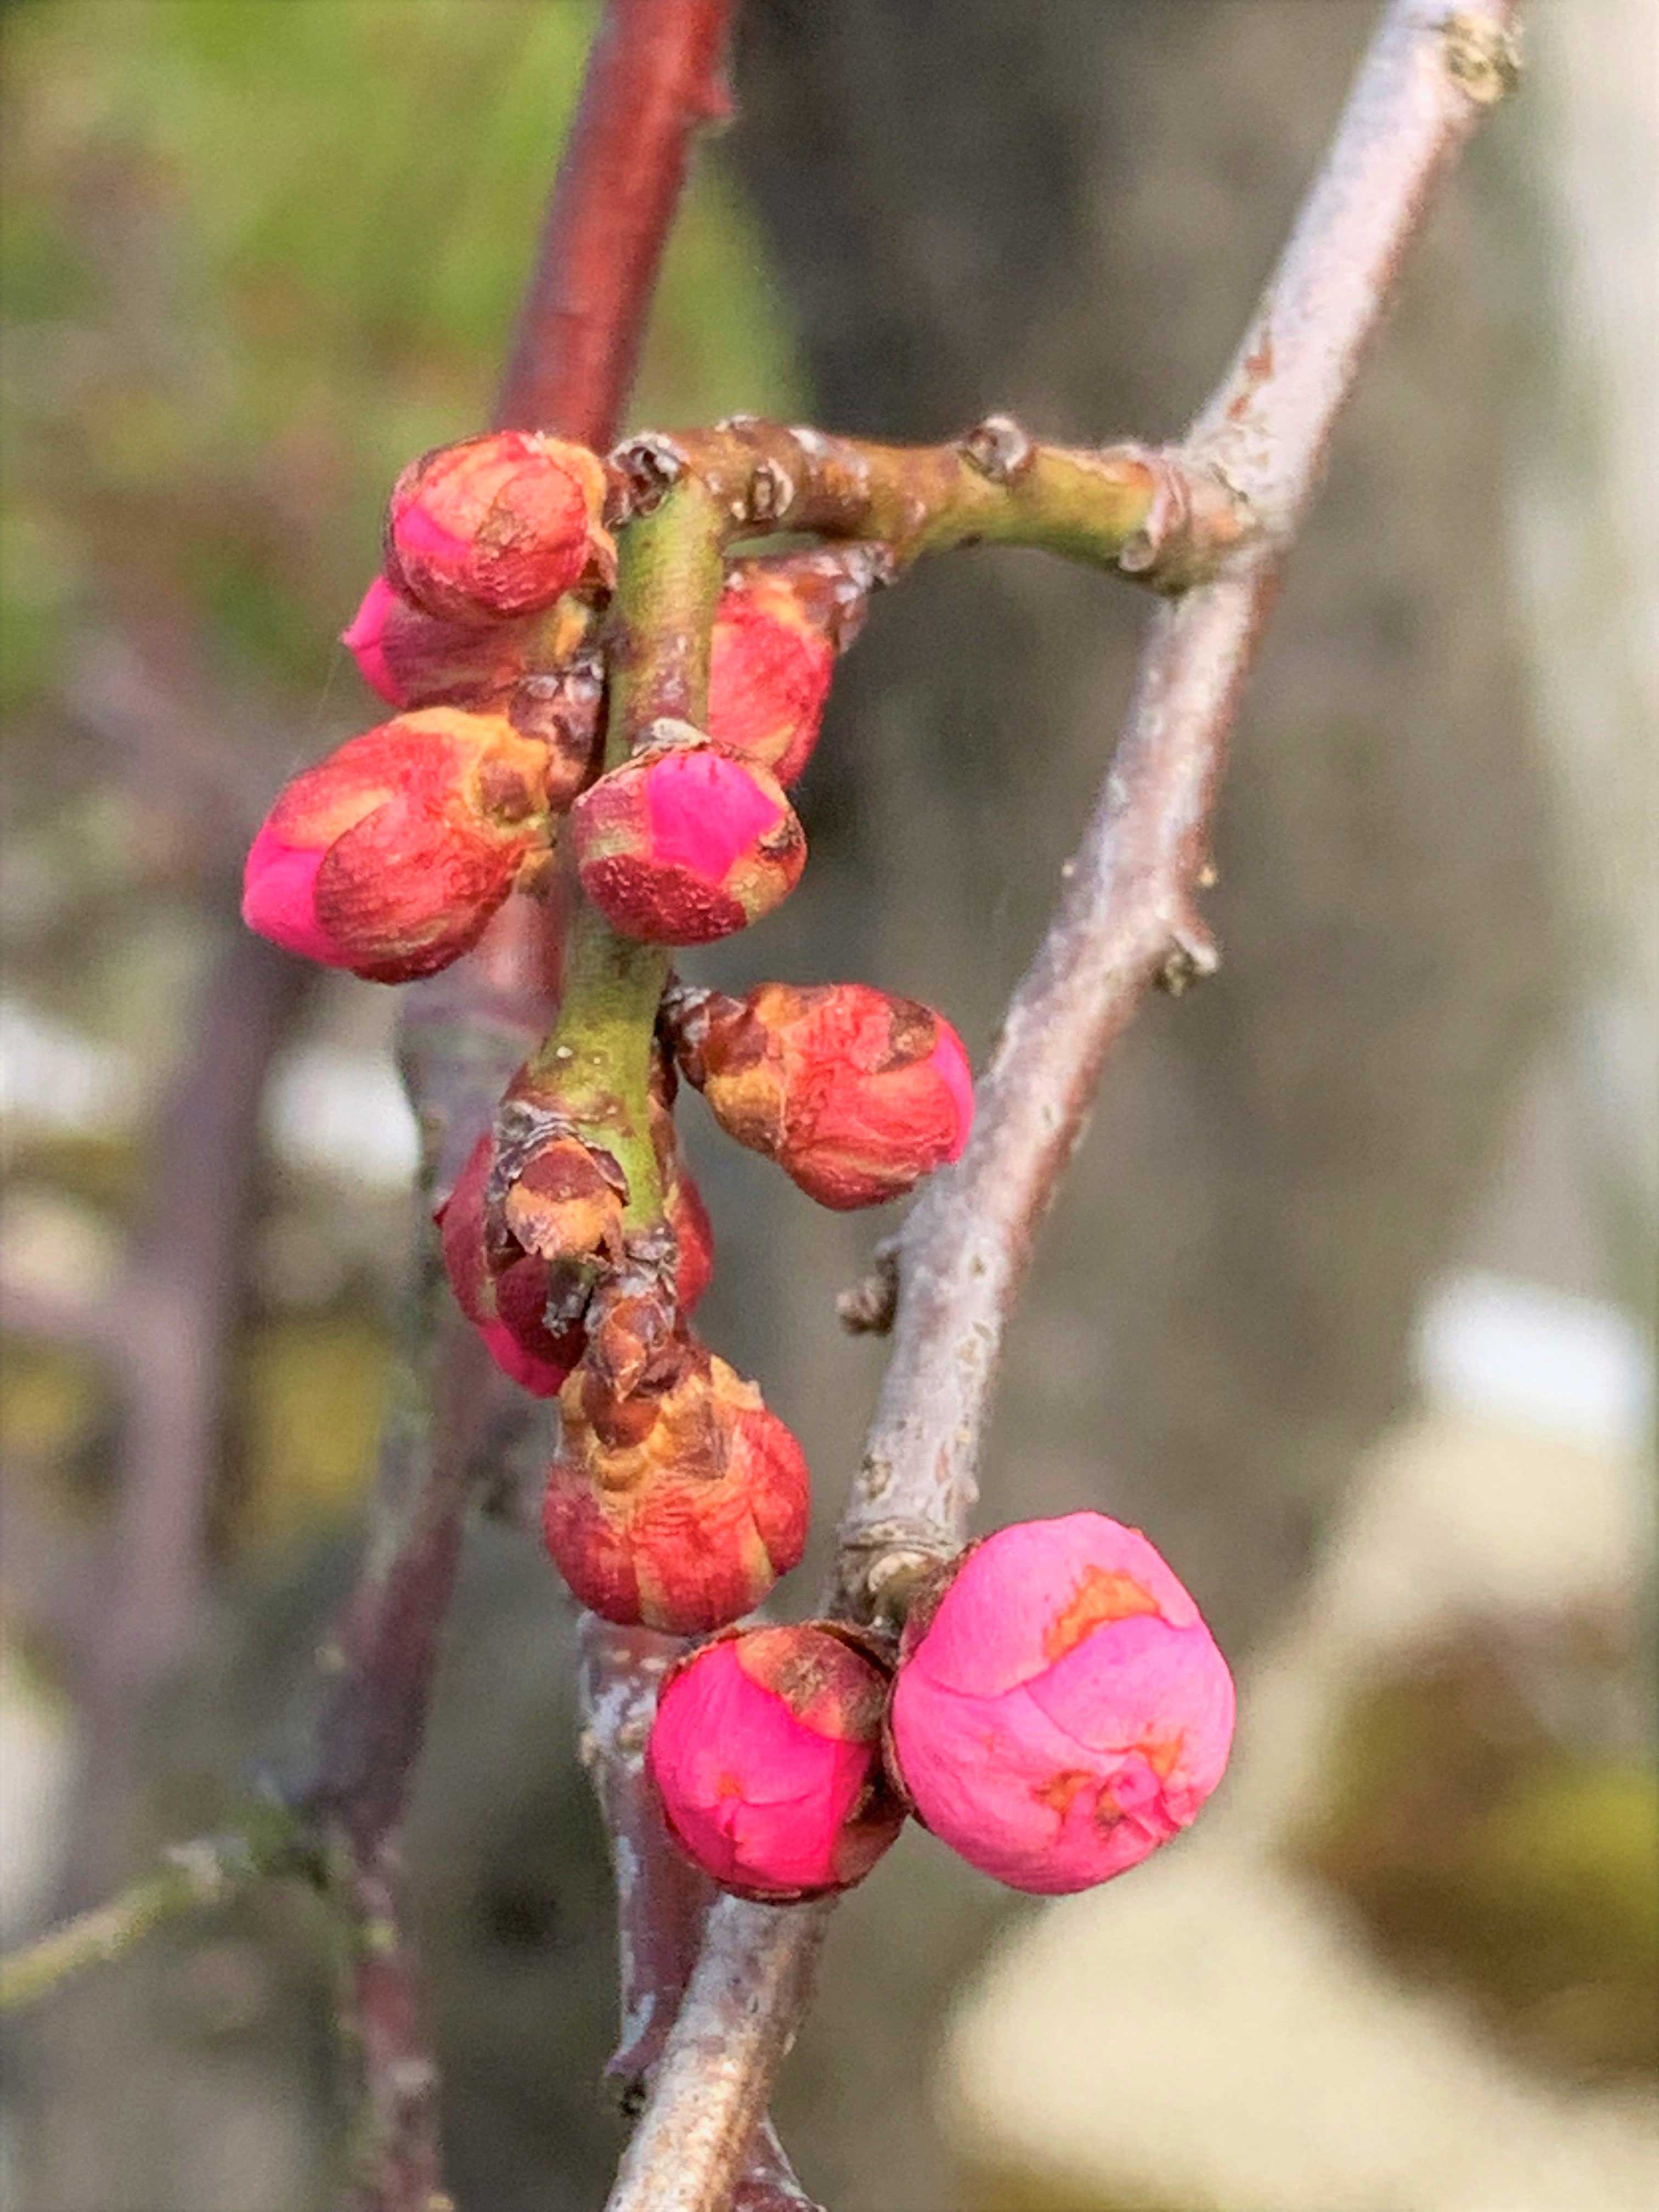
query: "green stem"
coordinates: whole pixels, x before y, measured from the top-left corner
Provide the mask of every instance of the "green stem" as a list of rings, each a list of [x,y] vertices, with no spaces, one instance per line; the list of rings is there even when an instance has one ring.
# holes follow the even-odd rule
[[[163,1925],[194,1911],[222,1904],[266,1878],[300,1874],[318,1880],[319,1867],[316,1848],[290,1814],[260,1810],[244,1830],[171,1847],[159,1869],[135,1881],[117,1897],[66,1922],[23,1948],[0,1960],[0,2013],[33,2003],[86,1968],[119,1959]]]
[[[706,717],[712,632],[723,584],[723,549],[735,526],[712,489],[695,474],[681,477],[654,509],[633,519],[620,533],[618,579],[606,637],[610,683],[606,767],[616,767],[638,748],[653,720],[667,716],[702,727]]]
[[[636,513],[654,513],[684,498],[688,479],[695,479],[719,519],[726,541],[760,532],[794,531],[884,542],[899,569],[921,555],[983,541],[1039,547],[1074,560],[1121,570],[1164,590],[1182,587],[1212,571],[1251,526],[1248,512],[1213,470],[1192,465],[1183,455],[1128,444],[1090,450],[1038,444],[1007,417],[991,417],[953,444],[901,447],[741,418],[715,429],[640,436],[620,449],[617,458],[632,487]]]
[[[585,1138],[615,1157],[628,1182],[625,1228],[642,1231],[660,1219],[664,1196],[648,1121],[651,1058],[657,1012],[671,968],[667,951],[618,936],[586,900],[577,901],[567,943],[562,998],[556,1024],[526,1069],[526,1086],[556,1101]],[[689,477],[653,513],[630,524],[620,536],[618,579],[606,637],[610,684],[605,767],[618,767],[642,742],[654,720],[666,717],[702,726],[707,711],[710,638],[723,580],[723,547],[728,525],[704,485]]]

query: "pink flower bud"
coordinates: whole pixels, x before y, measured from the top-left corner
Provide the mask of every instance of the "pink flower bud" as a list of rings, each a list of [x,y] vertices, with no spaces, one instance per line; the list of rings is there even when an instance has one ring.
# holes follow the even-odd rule
[[[580,878],[586,894],[620,933],[644,941],[682,945],[708,942],[732,933],[769,912],[793,889],[805,862],[805,835],[780,786],[767,769],[725,752],[685,725],[660,721],[653,728],[664,734],[629,760],[604,775],[576,800],[571,816]]]
[[[351,739],[283,788],[254,841],[246,866],[242,915],[248,927],[293,951],[374,980],[398,982],[439,970],[470,948],[517,882],[543,864],[549,843],[545,747],[517,733],[504,718],[438,708],[404,716]]]
[[[883,1776],[880,1744],[888,1683],[886,1670],[845,1631],[830,1623],[732,1632],[690,1654],[669,1677],[661,1692],[646,1756],[670,1832],[684,1851],[723,1887],[754,1899],[784,1902],[848,1888],[861,1879],[896,1837],[905,1816]]]
[[[961,1154],[970,1129],[973,1107],[971,1076],[961,1041],[945,1018],[925,1006],[856,983],[803,988],[768,982],[738,1000],[712,993],[683,993],[678,1006],[678,1048],[686,1078],[701,1089],[722,1127],[740,1143],[773,1157],[806,1193],[824,1206],[843,1210],[879,1203],[907,1192],[923,1176]]]
[[[781,785],[791,784],[802,774],[817,741],[837,653],[822,588],[811,598],[793,587],[786,573],[763,562],[740,563],[722,594],[712,637],[708,717],[710,737],[719,744],[770,769]]]
[[[757,1389],[701,1346],[682,1339],[674,1358],[659,1362],[649,1388],[620,1396],[588,1362],[572,1374],[561,1394],[562,1448],[550,1470],[543,1524],[550,1556],[579,1600],[609,1620],[698,1635],[731,1622],[760,1601],[777,1577],[797,1563],[804,1548],[810,1509],[808,1474],[801,1449],[786,1425],[766,1408]]]
[[[548,1261],[513,1244],[492,1256],[486,1240],[485,1198],[494,1158],[494,1137],[488,1132],[478,1139],[448,1198],[436,1212],[446,1272],[460,1310],[479,1331],[495,1364],[522,1387],[539,1396],[556,1395],[581,1356],[585,1338],[579,1316],[551,1330],[544,1319],[550,1293]]]
[[[352,652],[364,681],[391,705],[404,709],[441,704],[475,704],[494,699],[529,672],[542,626],[538,620],[504,621],[484,627],[442,620],[405,599],[383,576],[376,576],[341,641]]]
[[[605,482],[602,462],[583,447],[527,431],[492,432],[428,453],[403,471],[392,493],[386,536],[386,569],[392,584],[428,613],[452,622],[480,623],[545,608],[586,580],[609,586],[615,576],[615,545],[600,522]]]
[[[1231,1673],[1191,1598],[1143,1534],[1095,1512],[1007,1527],[963,1553],[940,1597],[920,1604],[907,1625],[890,1716],[890,1753],[895,1778],[922,1822],[969,1863],[1015,1888],[1047,1894],[1088,1888],[1138,1863],[1191,1821],[1224,1771],[1235,1714]]]

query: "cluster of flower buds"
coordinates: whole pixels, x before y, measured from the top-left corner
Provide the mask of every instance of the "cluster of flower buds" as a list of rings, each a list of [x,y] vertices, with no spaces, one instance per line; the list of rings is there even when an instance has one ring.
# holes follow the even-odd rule
[[[781,1900],[829,1893],[861,1879],[911,1814],[965,1859],[1019,1889],[1082,1888],[1133,1866],[1190,1821],[1224,1768],[1234,1711],[1231,1677],[1192,1601],[1143,1536],[1091,1512],[1004,1529],[939,1571],[915,1602],[896,1650],[837,1623],[735,1630],[804,1551],[811,1504],[805,1459],[787,1427],[690,1326],[712,1268],[708,1221],[679,1153],[671,1109],[676,1066],[736,1140],[773,1158],[816,1201],[840,1210],[890,1200],[963,1152],[973,1114],[970,1073],[957,1033],[931,1008],[862,986],[762,983],[742,998],[672,986],[657,1036],[631,1040],[652,1066],[646,1131],[574,1047],[547,1048],[516,1079],[437,1216],[454,1297],[503,1371],[530,1392],[559,1400],[562,1434],[544,1492],[546,1547],[578,1599],[609,1620],[715,1640],[690,1653],[664,1685],[648,1759],[671,1833],[716,1881],[747,1897]],[[467,951],[513,890],[539,887],[564,818],[587,899],[627,939],[684,946],[723,938],[772,910],[800,878],[805,839],[787,795],[816,744],[836,657],[854,634],[882,556],[862,548],[735,562],[713,623],[707,728],[659,719],[625,760],[603,769],[605,600],[617,577],[605,465],[586,450],[535,434],[501,431],[426,455],[401,476],[391,498],[383,564],[344,640],[395,716],[296,777],[278,797],[247,858],[244,915],[253,928],[314,959],[393,982],[430,973]],[[641,1207],[629,1173],[659,1189],[661,1205]]]
[[[742,1895],[781,1900],[826,1893],[859,1881],[896,1836],[905,1808],[971,1865],[1020,1890],[1051,1894],[1092,1887],[1136,1865],[1192,1821],[1225,1769],[1234,1717],[1231,1675],[1190,1597],[1145,1536],[1099,1514],[1086,1512],[1007,1528],[961,1555],[912,1607],[893,1670],[872,1641],[830,1621],[731,1634],[701,1648],[666,1679],[647,1755],[671,1834],[716,1881]]]
[[[344,637],[368,684],[398,710],[396,719],[353,738],[286,786],[255,840],[246,861],[243,915],[248,925],[289,950],[374,980],[398,982],[436,971],[471,948],[510,892],[544,879],[556,823],[594,772],[600,732],[602,674],[590,637],[593,604],[614,579],[615,548],[601,520],[604,465],[584,448],[520,433],[497,433],[425,457],[398,479],[387,525],[385,573],[373,583]]]

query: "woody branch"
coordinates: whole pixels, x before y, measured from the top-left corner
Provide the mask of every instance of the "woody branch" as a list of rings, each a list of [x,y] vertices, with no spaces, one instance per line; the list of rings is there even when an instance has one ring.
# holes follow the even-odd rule
[[[1395,0],[1383,16],[1327,156],[1233,365],[1194,425],[1183,451],[1191,467],[1219,469],[1256,524],[1214,577],[1153,613],[1127,722],[1048,933],[1011,1004],[965,1157],[918,1202],[899,1240],[893,1354],[842,1531],[834,1598],[855,1616],[897,1602],[917,1565],[964,1540],[1000,1340],[1041,1220],[1076,1143],[1105,1054],[1152,981],[1176,986],[1216,964],[1194,902],[1208,871],[1206,830],[1228,735],[1285,555],[1318,483],[1330,434],[1437,186],[1483,114],[1514,81],[1518,0],[1480,0],[1452,14],[1419,0]],[[647,2110],[623,2161],[607,2212],[721,2212],[803,2012],[829,1904],[778,1910],[725,1898],[716,1905]]]

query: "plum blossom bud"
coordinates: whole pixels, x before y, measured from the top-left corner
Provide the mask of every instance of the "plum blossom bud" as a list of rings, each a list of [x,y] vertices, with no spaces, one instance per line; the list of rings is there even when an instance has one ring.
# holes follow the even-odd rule
[[[479,624],[545,608],[584,582],[610,586],[615,577],[615,545],[600,521],[605,482],[603,464],[584,447],[530,432],[504,429],[438,449],[404,468],[391,495],[385,543],[385,570],[392,584],[426,612],[450,622]]]
[[[731,934],[770,912],[793,888],[805,863],[805,835],[779,784],[768,769],[725,751],[685,724],[665,720],[653,724],[652,741],[632,758],[603,775],[575,801],[571,817],[580,877],[586,893],[619,933],[638,940],[680,945],[704,943]]]
[[[670,1674],[661,1692],[646,1756],[669,1830],[685,1853],[725,1888],[761,1901],[785,1902],[844,1889],[860,1881],[900,1831],[905,1814],[884,1778],[880,1748],[888,1671],[848,1630],[826,1622],[732,1632],[693,1652]]]
[[[738,564],[722,593],[712,635],[708,716],[709,733],[716,743],[770,769],[781,785],[791,784],[803,773],[816,743],[836,659],[836,640],[806,595],[793,587],[786,574],[763,562]]]
[[[548,1476],[544,1526],[550,1554],[580,1601],[608,1620],[684,1634],[701,1634],[732,1622],[760,1601],[779,1576],[799,1562],[809,1519],[809,1478],[801,1449],[786,1425],[766,1408],[757,1389],[698,1344],[681,1337],[671,1358],[658,1361],[647,1389],[620,1395],[591,1359],[575,1370],[561,1392],[563,1441]]]
[[[713,993],[681,992],[674,1004],[680,1065],[729,1134],[744,1146],[774,1157],[801,1188],[823,1206],[841,1211],[879,1203],[908,1191],[921,1176],[961,1155],[972,1123],[972,1078],[960,1039],[944,1018],[921,1004],[855,983],[800,988],[774,982],[761,985],[739,1000]]]
[[[1235,1718],[1231,1674],[1191,1598],[1145,1536],[1097,1512],[1084,1512],[1005,1528],[963,1554],[941,1590],[914,1608],[905,1630],[889,1723],[889,1765],[917,1817],[969,1863],[1017,1889],[1049,1894],[1088,1888],[1134,1866],[1190,1822],[1222,1777]]]
[[[252,844],[246,865],[242,916],[248,927],[294,952],[374,980],[398,982],[434,972],[471,947],[517,881],[530,879],[544,863],[550,841],[545,747],[520,735],[502,718],[439,708],[406,715],[356,737],[292,781],[279,795]]]
[[[479,1331],[495,1364],[522,1387],[540,1397],[556,1395],[581,1356],[585,1341],[579,1309],[550,1328],[545,1317],[552,1293],[551,1270],[546,1259],[513,1243],[491,1252],[486,1232],[486,1206],[495,1151],[493,1132],[480,1137],[446,1202],[436,1212],[446,1273],[460,1310]]]
[[[494,699],[528,672],[538,625],[532,620],[498,623],[484,628],[442,620],[404,599],[382,575],[375,577],[341,641],[353,654],[363,679],[383,698],[399,709],[441,704],[474,704]]]

